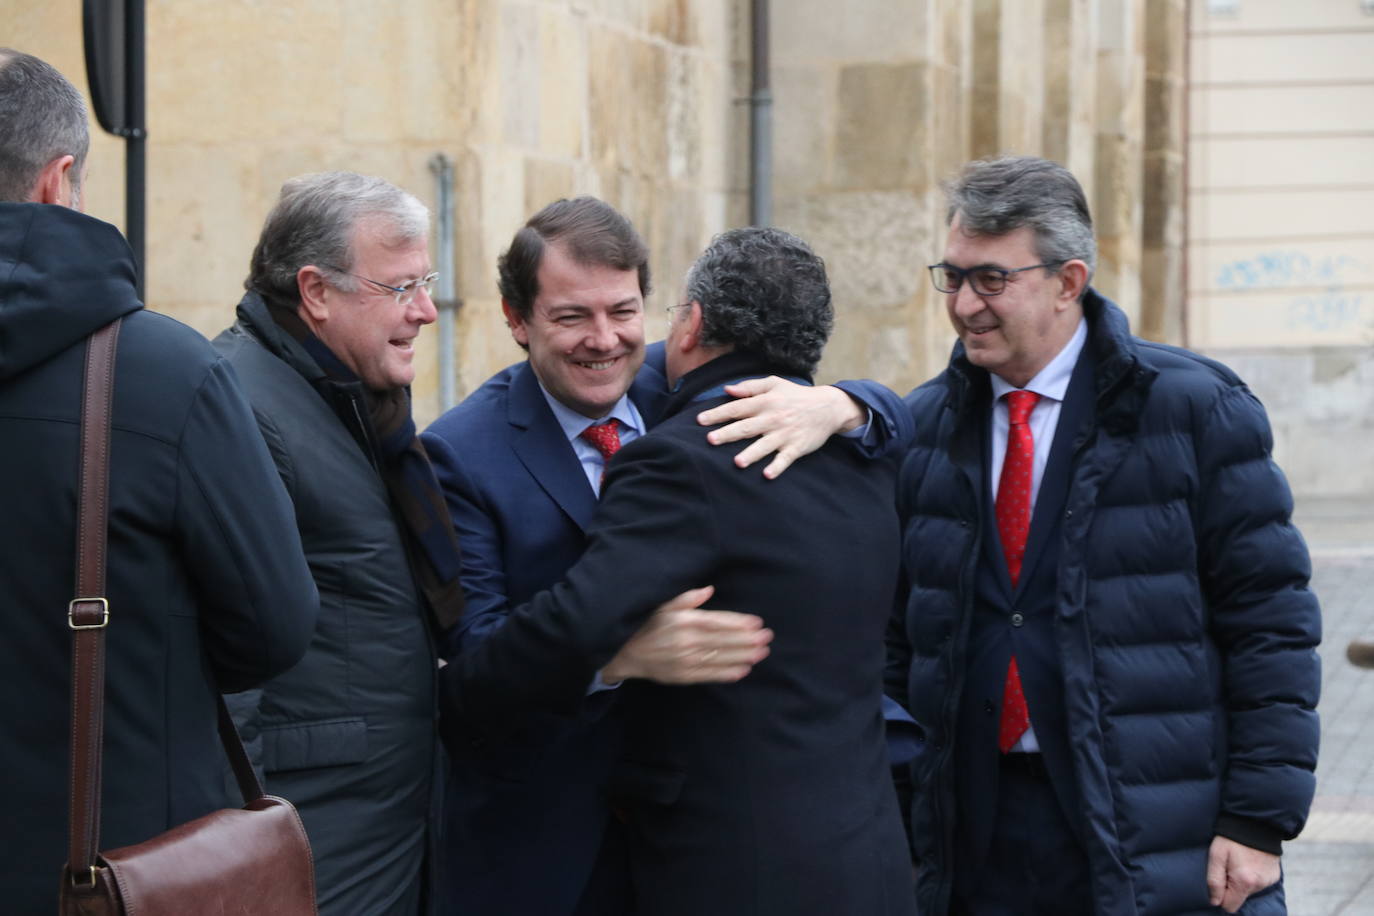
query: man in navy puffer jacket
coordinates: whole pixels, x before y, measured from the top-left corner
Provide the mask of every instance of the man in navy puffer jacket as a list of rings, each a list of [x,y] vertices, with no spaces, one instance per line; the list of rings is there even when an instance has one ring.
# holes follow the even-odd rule
[[[1096,254],[1089,212],[1080,185],[1063,167],[1034,157],[973,162],[951,187],[948,247],[931,271],[960,339],[947,370],[908,396],[918,432],[897,484],[909,592],[892,626],[888,689],[926,729],[927,749],[911,768],[910,811],[919,908],[925,914],[1117,914],[1284,913],[1279,844],[1301,831],[1313,794],[1318,732],[1320,618],[1304,542],[1290,521],[1291,493],[1270,456],[1271,435],[1263,407],[1230,369],[1190,352],[1133,338],[1121,310],[1089,287]]]

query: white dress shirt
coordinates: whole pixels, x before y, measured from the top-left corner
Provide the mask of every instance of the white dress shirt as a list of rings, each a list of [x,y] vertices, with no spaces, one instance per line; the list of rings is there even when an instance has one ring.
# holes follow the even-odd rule
[[[1087,331],[1086,321],[1081,318],[1074,334],[1061,351],[1025,385],[1024,389],[1039,394],[1040,398],[1030,415],[1028,423],[1032,435],[1034,452],[1030,501],[1032,516],[1072,373],[1086,341]],[[994,501],[998,492],[1009,432],[1009,410],[1004,396],[1017,388],[995,374],[989,374],[994,401],[991,416],[991,436],[990,459],[991,491]],[[1011,752],[1039,752],[1039,747],[1032,724],[1013,747]]]

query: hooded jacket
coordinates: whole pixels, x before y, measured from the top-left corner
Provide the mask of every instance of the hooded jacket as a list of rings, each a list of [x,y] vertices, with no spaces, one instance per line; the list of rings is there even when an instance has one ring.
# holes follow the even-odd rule
[[[1099,916],[1175,916],[1210,913],[1205,882],[1208,847],[1217,833],[1258,848],[1273,847],[1301,831],[1313,796],[1318,727],[1320,613],[1308,586],[1310,566],[1305,544],[1290,520],[1292,504],[1287,484],[1270,457],[1272,438],[1262,406],[1240,379],[1225,366],[1190,352],[1136,339],[1119,308],[1090,289],[1083,304],[1090,334],[1082,358],[1093,360],[1095,392],[1091,420],[1077,438],[1060,528],[1053,631],[1063,675],[1064,710],[1095,914]],[[898,493],[909,595],[890,631],[888,693],[903,702],[926,731],[927,750],[912,766],[911,829],[920,912],[946,912],[954,873],[955,730],[965,685],[978,558],[985,531],[975,488],[984,485],[978,430],[991,409],[988,373],[969,362],[960,344],[946,371],[908,395],[918,434],[899,474]],[[1241,912],[1258,916],[1284,913],[1281,883],[1250,898]]]
[[[230,367],[193,329],[143,309],[135,294],[132,254],[116,228],[61,206],[0,203],[0,495],[0,595],[4,595],[4,638],[0,640],[0,749],[10,802],[0,837],[7,908],[19,913],[52,911],[67,850],[71,645],[65,607],[73,596],[78,440],[86,336],[122,316],[114,377],[108,530],[105,724],[101,848],[110,848],[141,841],[220,806],[243,804],[224,793],[224,757],[217,734],[216,690],[242,690],[285,670],[305,652],[319,604],[294,525],[290,503]]]

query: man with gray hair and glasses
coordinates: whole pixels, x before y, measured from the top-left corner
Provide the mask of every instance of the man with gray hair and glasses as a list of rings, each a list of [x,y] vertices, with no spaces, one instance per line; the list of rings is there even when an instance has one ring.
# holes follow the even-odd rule
[[[947,370],[909,395],[918,435],[899,472],[898,494],[908,595],[890,630],[888,689],[926,730],[927,751],[912,764],[910,819],[920,912],[934,914],[1177,914],[1285,912],[1279,861],[1282,842],[1300,832],[1314,793],[1320,622],[1304,541],[1290,522],[1290,491],[1270,456],[1271,436],[1264,409],[1234,372],[1197,354],[1133,337],[1121,310],[1089,286],[1097,253],[1086,199],[1076,179],[1060,165],[1030,156],[972,162],[949,187],[949,235],[941,262],[929,268],[959,339]]]
[[[439,759],[435,728],[436,634],[456,621],[463,608],[458,542],[412,419],[410,393],[416,336],[436,318],[428,247],[429,213],[416,198],[382,179],[331,171],[287,180],[254,250],[236,323],[213,341],[239,373],[261,430],[295,506],[297,526],[322,600],[319,625],[304,661],[237,705],[236,718],[255,739],[268,790],[295,802],[313,844],[320,912],[340,916],[412,916],[428,905]]]
[[[132,251],[115,227],[81,213],[81,188],[88,143],[86,107],[77,89],[50,65],[28,54],[0,47],[0,443],[0,581],[4,634],[0,642],[0,750],[10,801],[0,836],[5,912],[54,912],[61,882],[87,886],[91,875],[68,874],[67,812],[71,794],[73,634],[66,609],[74,596],[78,474],[86,339],[118,320],[111,412],[106,570],[103,596],[109,613],[88,625],[104,632],[103,778],[97,848],[110,849],[141,842],[215,809],[242,803],[223,789],[216,693],[252,687],[291,667],[304,653],[317,616],[316,592],[295,528],[291,504],[230,365],[194,330],[144,308],[137,296]]]

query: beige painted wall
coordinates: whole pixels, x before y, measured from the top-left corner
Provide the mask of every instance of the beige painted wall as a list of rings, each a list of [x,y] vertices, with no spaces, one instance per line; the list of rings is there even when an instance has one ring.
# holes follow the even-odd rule
[[[1324,496],[1342,504],[1374,496],[1374,466],[1365,458],[1374,447],[1374,209],[1374,18],[1357,2],[1318,0],[1298,4],[1275,0],[1239,0],[1230,15],[1217,15],[1205,0],[1194,0],[1190,25],[1189,222],[1187,323],[1190,343],[1236,368],[1266,406],[1275,434],[1275,454],[1301,500]]]
[[[1189,168],[1190,197],[1188,313],[1190,342],[1199,347],[1342,347],[1374,344],[1374,16],[1348,0],[1314,0],[1299,5],[1281,0],[1240,0],[1233,14],[1216,14],[1201,0],[1193,7]]]
[[[428,163],[440,151],[457,163],[458,394],[521,355],[504,328],[495,291],[495,258],[532,211],[559,195],[596,193],[628,213],[650,243],[658,289],[650,301],[650,335],[661,333],[683,271],[712,234],[746,219],[748,1],[731,0],[147,0],[149,123],[148,303],[212,335],[230,322],[257,230],[283,179],[304,171],[341,167],[383,175],[432,203],[436,196]],[[1157,336],[1171,336],[1181,209],[1179,106],[1183,0],[773,0],[775,221],[810,240],[830,266],[838,315],[822,378],[872,376],[904,391],[940,368],[953,337],[924,269],[944,247],[942,181],[970,157],[1001,152],[1039,153],[1066,161],[1090,191],[1103,248],[1097,283]],[[84,88],[78,5],[0,0],[0,41],[45,57]],[[120,142],[100,135],[94,143],[90,210],[121,223],[123,157]],[[415,397],[421,421],[439,410],[433,333],[422,338]]]

